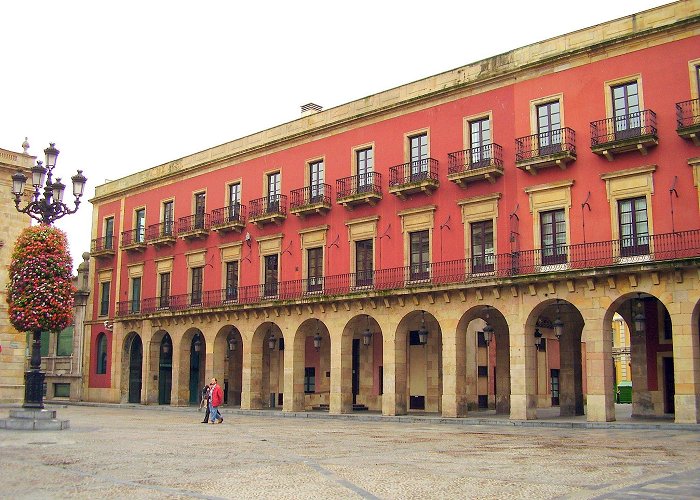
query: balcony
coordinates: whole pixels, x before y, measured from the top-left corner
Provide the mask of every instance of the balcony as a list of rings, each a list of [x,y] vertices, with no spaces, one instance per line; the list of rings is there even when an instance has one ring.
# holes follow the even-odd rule
[[[183,217],[178,220],[177,231],[178,236],[187,240],[203,239],[207,237],[209,233],[211,225],[211,219],[210,214],[204,213],[199,213],[184,217]]]
[[[128,252],[143,252],[146,248],[145,228],[138,229],[134,229],[122,232],[121,235],[121,249],[122,249]]]
[[[382,297],[386,291],[421,288],[433,289],[448,286],[452,289],[456,286],[478,285],[504,279],[512,284],[532,282],[533,277],[548,279],[567,279],[573,276],[605,275],[611,272],[633,272],[634,266],[642,265],[648,272],[655,263],[673,262],[659,269],[668,269],[679,266],[696,266],[700,255],[700,230],[695,230],[616,240],[553,247],[448,261],[362,272],[333,275],[300,280],[278,281],[262,284],[164,297],[147,298],[140,301],[122,301],[117,304],[117,317],[124,317],[192,310],[240,307],[265,303],[301,300],[332,300],[336,297],[360,293]]]
[[[331,206],[331,186],[327,184],[320,184],[292,190],[290,193],[291,200],[290,205],[290,212],[302,218],[307,215],[320,214],[324,213],[330,210]]]
[[[648,148],[658,145],[658,140],[656,124],[656,115],[651,109],[607,119],[591,122],[591,151],[605,157],[610,161],[614,160],[614,155],[630,151],[638,151],[643,155],[647,155]]]
[[[403,199],[412,194],[421,193],[431,194],[439,186],[438,173],[438,161],[431,158],[424,159],[394,166],[390,168],[389,192]]]
[[[516,166],[526,172],[536,175],[539,169],[555,166],[565,169],[568,164],[576,160],[575,131],[567,127],[523,137],[516,139]]]
[[[91,256],[98,258],[109,258],[113,257],[115,253],[114,244],[114,237],[111,235],[100,238],[94,239],[91,242],[91,250],[90,252]]]
[[[336,182],[336,202],[351,210],[354,205],[367,204],[373,206],[382,199],[381,182],[381,174],[374,172],[369,172],[339,179]]]
[[[234,231],[240,233],[245,226],[246,220],[246,206],[239,203],[235,203],[226,207],[220,208],[212,211],[211,218],[211,227],[213,231],[217,231],[221,233],[225,233]]]
[[[690,139],[696,146],[700,146],[700,98],[687,101],[676,103],[677,123],[677,132],[679,136],[685,139]]]
[[[250,201],[249,221],[261,227],[266,224],[273,223],[279,225],[287,218],[287,195],[272,195]]]
[[[487,145],[468,149],[451,153],[448,154],[448,179],[461,187],[465,187],[468,183],[486,180],[491,183],[495,182],[497,178],[503,175],[502,147],[497,144],[489,144]]]
[[[152,225],[147,228],[146,235],[147,243],[157,247],[166,247],[175,244],[176,240],[176,230],[174,221],[167,221]]]

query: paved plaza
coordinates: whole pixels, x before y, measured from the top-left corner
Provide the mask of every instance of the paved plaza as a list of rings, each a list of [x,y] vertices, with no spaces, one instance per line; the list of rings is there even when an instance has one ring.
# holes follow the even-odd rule
[[[492,425],[458,425],[422,420],[410,421],[321,418],[290,418],[268,412],[262,417],[229,410],[222,425],[200,424],[203,414],[191,408],[142,408],[69,406],[58,408],[59,418],[70,419],[70,431],[36,432],[0,430],[0,498],[447,498],[700,498],[700,432],[674,429],[570,429]]]

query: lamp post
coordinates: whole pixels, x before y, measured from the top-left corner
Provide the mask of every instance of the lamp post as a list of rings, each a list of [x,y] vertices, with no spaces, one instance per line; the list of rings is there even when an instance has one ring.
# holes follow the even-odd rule
[[[45,156],[45,167],[40,160],[31,170],[33,191],[30,201],[26,203],[24,207],[20,207],[27,177],[20,169],[12,177],[12,190],[17,211],[28,215],[42,224],[49,225],[63,216],[77,212],[87,179],[79,169],[72,179],[75,208],[71,209],[63,202],[63,197],[65,186],[58,177],[54,183],[52,178],[59,150],[55,148],[55,143],[50,143],[49,147],[44,150]],[[30,369],[25,374],[25,400],[22,407],[32,409],[43,409],[43,387],[45,374],[41,370],[41,329],[33,329]]]

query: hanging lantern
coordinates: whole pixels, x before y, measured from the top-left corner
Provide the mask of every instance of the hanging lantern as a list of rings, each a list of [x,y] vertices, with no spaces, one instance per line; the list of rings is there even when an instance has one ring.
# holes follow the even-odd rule
[[[560,299],[557,299],[557,316],[553,323],[554,333],[557,339],[559,339],[563,333],[564,328],[564,324],[560,317]]]
[[[162,350],[163,354],[167,354],[170,352],[171,344],[169,338],[170,337],[165,337],[162,342]]]
[[[487,323],[483,329],[483,334],[485,342],[488,346],[491,342],[493,339],[494,333],[495,333],[494,329],[491,325]]]
[[[235,351],[237,347],[237,341],[234,337],[230,337],[228,341],[228,345],[229,351]]]
[[[270,350],[274,350],[275,348],[276,343],[276,339],[273,333],[270,333],[270,335],[268,341],[268,346]]]
[[[194,351],[196,352],[200,352],[202,343],[200,339],[200,335],[198,334],[196,334],[195,339],[193,343]]]
[[[320,333],[317,332],[314,336],[313,339],[313,344],[316,351],[319,351],[321,346],[321,338],[322,340]]]
[[[362,341],[364,346],[369,346],[371,342],[372,337],[372,333],[370,329],[370,324],[369,315],[366,315],[366,317],[367,323],[366,328],[362,334]]]
[[[421,325],[418,331],[419,342],[422,346],[423,345],[427,344],[427,340],[429,333],[425,326],[425,313],[423,310],[422,313]]]
[[[642,336],[645,332],[646,328],[646,320],[643,307],[643,301],[640,294],[638,294],[637,307],[637,313],[633,317],[635,331]]]

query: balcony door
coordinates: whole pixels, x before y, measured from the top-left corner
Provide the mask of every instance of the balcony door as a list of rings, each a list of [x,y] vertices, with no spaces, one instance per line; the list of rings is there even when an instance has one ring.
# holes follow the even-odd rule
[[[638,85],[636,81],[612,87],[613,111],[613,115],[615,135],[615,140],[622,140],[641,135],[641,115],[639,103]]]
[[[429,278],[430,264],[429,252],[430,248],[429,241],[429,231],[426,230],[410,233],[410,281],[425,280]]]
[[[229,205],[228,222],[231,222],[240,220],[241,187],[240,183],[229,184]]]
[[[265,297],[276,296],[278,293],[278,285],[279,257],[277,253],[272,255],[268,255],[264,257],[264,288],[263,293]]]
[[[161,236],[172,236],[173,234],[174,214],[173,203],[172,201],[168,201],[163,203],[163,225],[162,232]]]
[[[367,148],[356,152],[357,170],[357,188],[358,192],[372,191],[373,179],[373,148]]]
[[[309,164],[310,198],[309,203],[318,203],[323,201],[324,189],[324,161],[317,161]]]
[[[563,209],[559,209],[540,213],[540,218],[542,265],[562,264],[567,262],[566,228],[565,213]]]
[[[487,118],[482,119],[470,122],[470,168],[480,168],[488,165],[491,158],[491,139],[490,120]]]
[[[423,180],[427,177],[428,167],[428,137],[426,133],[409,137],[409,144],[411,181]]]
[[[619,230],[620,238],[620,252],[623,257],[642,255],[647,255],[649,252],[649,240],[648,219],[646,197],[641,197],[618,201]]]
[[[559,100],[537,106],[537,130],[540,156],[544,156],[554,154],[561,151],[561,128],[560,105]]]
[[[194,229],[204,229],[205,209],[205,205],[206,197],[205,193],[197,193],[194,200],[195,210],[195,218]]]
[[[472,272],[477,274],[480,273],[488,273],[494,271],[494,256],[493,233],[493,223],[490,219],[486,221],[476,222],[471,224],[472,267]]]
[[[267,175],[267,193],[268,197],[267,210],[268,213],[275,213],[279,212],[280,206],[280,197],[281,181],[279,172],[275,172]]]

